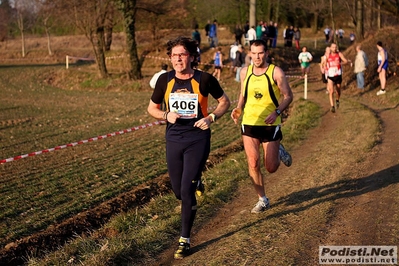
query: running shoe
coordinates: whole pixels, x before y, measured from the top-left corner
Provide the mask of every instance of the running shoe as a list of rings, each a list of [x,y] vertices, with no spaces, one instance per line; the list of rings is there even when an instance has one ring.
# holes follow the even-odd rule
[[[333,105],[330,110],[332,113],[335,113],[335,107]]]
[[[377,96],[385,94],[387,92],[384,90],[379,90],[376,94]]]
[[[259,200],[255,205],[253,209],[252,208],[251,213],[260,213],[270,208],[270,205],[269,200],[268,198],[266,202],[262,199],[259,199]]]
[[[338,109],[340,105],[340,104],[339,100],[336,100],[336,108]]]
[[[175,259],[182,259],[190,254],[190,244],[185,241],[184,239],[180,239],[179,242],[179,246],[177,250],[175,251],[174,256]]]
[[[196,193],[197,196],[202,196],[204,193],[205,189],[204,185],[200,179],[197,184]]]
[[[290,167],[292,163],[292,159],[291,155],[287,152],[282,144],[280,144],[279,149],[280,160],[288,167]]]

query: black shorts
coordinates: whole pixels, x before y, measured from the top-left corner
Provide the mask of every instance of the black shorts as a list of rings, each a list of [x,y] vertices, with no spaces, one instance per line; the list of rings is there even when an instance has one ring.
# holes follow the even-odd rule
[[[241,130],[241,134],[247,136],[258,139],[261,142],[268,142],[273,141],[282,140],[282,133],[280,127],[281,126],[256,126],[242,125]]]
[[[215,69],[222,69],[222,67],[220,66],[215,66]]]
[[[324,83],[328,83],[327,78],[326,80],[326,75],[325,74],[321,74],[322,78],[322,82]]]
[[[331,82],[332,80],[334,84],[339,84],[339,86],[342,82],[342,75],[338,75],[340,76],[328,77],[329,80],[330,78]]]

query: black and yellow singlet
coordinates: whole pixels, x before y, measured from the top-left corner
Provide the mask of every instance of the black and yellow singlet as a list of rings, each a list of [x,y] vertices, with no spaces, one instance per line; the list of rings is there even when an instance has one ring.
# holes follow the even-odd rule
[[[278,102],[280,98],[280,91],[273,78],[273,72],[276,65],[270,64],[269,65],[265,73],[261,75],[255,75],[253,72],[253,65],[248,66],[247,72],[244,81],[246,87],[243,92],[243,96],[245,99],[245,106],[244,106],[242,123],[243,125],[258,126],[264,126],[266,125],[264,121],[268,115],[275,111],[278,106]],[[277,125],[281,124],[281,116],[278,116],[273,125]],[[274,96],[270,94],[274,92]],[[271,85],[271,91],[269,88]]]

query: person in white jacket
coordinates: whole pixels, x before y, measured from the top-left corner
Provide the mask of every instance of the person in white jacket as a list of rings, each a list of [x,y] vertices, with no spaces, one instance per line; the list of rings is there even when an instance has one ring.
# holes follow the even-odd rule
[[[163,63],[161,67],[162,69],[158,72],[154,74],[149,83],[150,87],[153,89],[155,89],[156,83],[160,75],[166,72],[167,72],[168,65]]]
[[[357,82],[357,88],[363,91],[364,89],[365,82],[364,77],[364,71],[366,70],[368,63],[367,55],[365,53],[361,48],[361,45],[357,45],[356,48],[357,53],[356,55],[354,67],[354,73],[356,74]]]

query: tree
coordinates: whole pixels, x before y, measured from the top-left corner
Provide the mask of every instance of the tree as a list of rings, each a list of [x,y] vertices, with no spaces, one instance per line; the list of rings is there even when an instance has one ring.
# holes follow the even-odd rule
[[[117,0],[118,6],[122,13],[125,32],[126,34],[126,40],[128,52],[130,56],[129,60],[131,67],[129,73],[129,77],[136,80],[142,78],[141,67],[141,63],[138,56],[136,37],[135,33],[136,29],[135,27],[137,10],[137,0]]]
[[[0,4],[0,41],[2,42],[6,40],[7,39],[9,23],[10,23],[10,14],[12,13],[12,9],[8,0],[2,0]]]
[[[51,43],[50,34],[50,29],[52,28],[53,24],[57,17],[57,10],[54,5],[52,1],[50,1],[36,0],[36,5],[38,8],[38,15],[39,19],[43,25],[44,27],[47,39],[47,46],[49,55],[52,55]]]
[[[16,17],[17,25],[21,35],[21,39],[22,57],[26,57],[25,36],[25,30],[32,25],[33,20],[33,15],[36,9],[36,6],[35,6],[33,1],[27,0],[15,0],[14,3],[15,8],[16,12]]]
[[[356,0],[356,33],[357,39],[361,41],[362,40],[364,39],[364,15],[363,17],[364,11],[364,4],[362,0]]]
[[[70,21],[73,21],[77,29],[85,35],[92,45],[94,52],[100,76],[104,78],[108,77],[108,73],[105,61],[105,39],[104,35],[106,23],[106,19],[111,9],[110,6],[114,4],[114,0],[102,0],[98,1],[84,0],[86,1],[78,0],[71,0],[67,1],[59,0],[55,8],[66,11],[63,14],[68,17]]]

